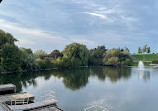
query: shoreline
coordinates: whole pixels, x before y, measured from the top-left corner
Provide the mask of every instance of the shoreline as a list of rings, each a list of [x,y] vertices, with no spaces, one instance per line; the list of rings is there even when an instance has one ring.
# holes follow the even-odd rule
[[[84,68],[97,67],[104,67],[117,68],[130,67],[136,66],[134,65],[130,66],[81,66],[77,68],[72,68],[74,67],[68,68],[63,68],[65,69],[59,68],[55,68],[43,69],[29,70],[22,70],[16,71],[12,71],[8,72],[10,71],[6,72],[0,72],[0,74],[12,74],[19,73],[30,72],[34,72],[45,71],[58,70],[62,70],[73,69]]]

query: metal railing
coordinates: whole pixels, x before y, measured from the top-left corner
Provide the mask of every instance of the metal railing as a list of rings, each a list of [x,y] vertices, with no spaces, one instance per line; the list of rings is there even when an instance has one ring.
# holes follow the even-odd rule
[[[40,95],[41,100],[50,100],[54,99],[55,101],[55,92],[51,91],[46,91],[44,92],[45,94],[41,96]]]
[[[84,109],[84,111],[92,111],[90,110],[99,111],[108,111],[106,110],[108,109],[101,106],[95,105]]]

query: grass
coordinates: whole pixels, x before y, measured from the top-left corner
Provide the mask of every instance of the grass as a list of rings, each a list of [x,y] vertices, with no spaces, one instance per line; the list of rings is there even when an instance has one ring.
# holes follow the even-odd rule
[[[135,54],[137,55],[132,55],[133,60],[136,61],[141,61],[139,60],[144,61],[153,61],[157,60],[158,62],[158,54],[141,54],[143,55]]]

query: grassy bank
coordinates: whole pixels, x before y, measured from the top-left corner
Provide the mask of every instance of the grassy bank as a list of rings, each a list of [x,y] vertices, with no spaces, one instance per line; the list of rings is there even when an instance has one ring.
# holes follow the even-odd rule
[[[158,54],[145,54],[139,55],[135,54],[137,55],[132,55],[133,60],[136,61],[141,61],[139,60],[144,61],[158,61]]]

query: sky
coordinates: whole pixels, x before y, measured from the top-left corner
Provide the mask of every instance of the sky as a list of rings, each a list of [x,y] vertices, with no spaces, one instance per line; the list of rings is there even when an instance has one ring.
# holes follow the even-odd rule
[[[88,49],[94,48],[101,45],[105,45],[107,49],[114,48],[121,48],[128,47],[132,53],[137,53],[138,47],[146,44],[151,47],[151,52],[158,53],[158,44],[157,46],[158,40],[158,13],[158,0],[3,0],[0,6],[0,29],[10,33],[19,40],[16,44],[20,47],[30,48],[34,51],[42,49],[49,53],[56,49],[62,51],[65,46],[73,42],[77,42],[86,45]]]

